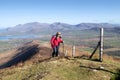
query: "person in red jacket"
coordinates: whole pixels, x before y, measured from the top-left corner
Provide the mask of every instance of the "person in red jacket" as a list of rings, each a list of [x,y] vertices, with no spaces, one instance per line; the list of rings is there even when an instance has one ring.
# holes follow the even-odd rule
[[[60,43],[63,43],[62,36],[61,38],[61,33],[59,32],[57,32],[56,35],[53,35],[50,41],[52,49],[53,49],[52,57],[57,57],[58,56]]]

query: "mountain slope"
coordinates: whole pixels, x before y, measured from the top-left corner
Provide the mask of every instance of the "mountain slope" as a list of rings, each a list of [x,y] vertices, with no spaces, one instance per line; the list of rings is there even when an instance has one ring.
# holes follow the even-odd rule
[[[49,54],[50,53],[52,52],[50,52],[48,51],[50,51],[50,48],[40,46],[38,41],[31,41],[33,42],[29,42],[18,48],[8,51],[4,53],[1,53],[0,55],[0,59],[1,63],[0,61],[0,67],[1,69],[4,68],[12,66],[18,64],[19,62],[23,62],[29,59],[35,55],[36,53],[38,57],[39,54],[39,57],[50,57],[50,54]],[[47,51],[49,52],[49,53],[48,54],[46,54],[46,51]],[[45,50],[46,48],[46,50],[45,52],[44,48]],[[32,59],[34,59],[33,57]]]
[[[50,33],[59,31],[63,32],[65,32],[63,31],[68,32],[72,30],[78,31],[79,30],[83,30],[88,29],[86,30],[92,29],[96,30],[93,28],[99,28],[103,27],[106,28],[110,29],[108,28],[112,29],[110,30],[111,32],[113,28],[115,31],[117,27],[119,30],[120,26],[120,25],[115,24],[103,23],[83,23],[74,25],[63,23],[57,22],[52,24],[44,23],[34,22],[30,22],[32,23],[20,24],[13,27],[8,28],[5,30],[1,32],[3,33],[0,33],[2,36],[2,34],[6,35],[4,34],[9,35],[17,35],[18,33],[18,35],[22,34],[20,35],[25,34],[48,34]]]
[[[6,55],[2,57],[4,57],[4,58],[0,58],[1,60],[5,58],[6,58],[7,60],[7,56],[10,58],[9,60],[4,62],[5,63],[11,61],[11,59],[15,57],[16,54],[18,59],[19,58],[20,61],[12,65],[10,66],[12,67],[5,66],[7,67],[6,69],[4,65],[4,69],[0,69],[0,79],[5,80],[41,80],[39,79],[46,80],[89,80],[87,79],[92,80],[119,80],[119,77],[117,76],[120,76],[119,72],[120,68],[119,69],[120,63],[119,64],[120,59],[118,58],[114,58],[109,56],[103,55],[103,57],[104,61],[102,63],[97,61],[96,60],[96,56],[91,60],[88,59],[88,53],[87,55],[85,51],[80,52],[81,56],[73,58],[71,57],[60,57],[50,58],[51,49],[50,49],[49,45],[44,43],[40,43],[37,41],[33,41],[28,43],[16,49],[11,52],[12,56],[13,57]],[[27,56],[28,57],[27,59],[25,58],[26,56],[28,54],[32,54],[31,56]],[[66,49],[70,50],[69,45]],[[19,57],[19,55],[24,55],[22,56],[24,58]],[[11,54],[8,51],[9,55]],[[14,61],[19,60],[17,59]],[[117,75],[114,77],[112,76]],[[15,54],[13,55],[13,52]],[[34,56],[33,54],[31,53],[34,53]],[[25,55],[22,54],[26,54],[26,55]]]

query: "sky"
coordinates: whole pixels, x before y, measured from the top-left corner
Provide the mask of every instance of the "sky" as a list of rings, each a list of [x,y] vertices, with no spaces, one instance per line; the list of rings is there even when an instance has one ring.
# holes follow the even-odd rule
[[[23,24],[31,22],[49,23],[60,22],[72,24],[87,23],[115,23],[119,24],[120,22],[120,0],[0,0],[0,28],[10,27],[14,26],[18,24]]]

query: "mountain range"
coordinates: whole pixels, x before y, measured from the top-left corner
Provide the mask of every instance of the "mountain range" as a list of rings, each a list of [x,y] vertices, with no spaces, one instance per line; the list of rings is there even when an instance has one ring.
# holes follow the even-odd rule
[[[43,34],[48,33],[46,34],[58,31],[64,32],[74,30],[91,30],[98,31],[100,27],[101,28],[102,27],[106,29],[106,30],[112,32],[110,31],[120,33],[120,25],[118,24],[102,23],[82,23],[74,25],[69,24],[65,23],[62,23],[58,22],[50,24],[46,23],[32,22],[31,23],[21,24],[15,25],[17,26],[7,28],[2,31],[0,31],[0,34],[8,35],[9,33],[9,35],[20,34]]]

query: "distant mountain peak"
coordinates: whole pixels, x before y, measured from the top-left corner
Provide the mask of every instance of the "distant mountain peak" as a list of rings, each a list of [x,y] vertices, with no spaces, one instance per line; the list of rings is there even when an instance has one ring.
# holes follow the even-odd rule
[[[82,23],[74,25],[69,24],[60,22],[56,22],[51,24],[46,23],[34,22],[30,22],[32,23],[20,24],[19,24],[13,27],[9,28],[6,29],[6,33],[11,34],[17,34],[15,33],[24,34],[31,34],[29,33],[33,34],[48,33],[54,31],[52,32],[60,31],[64,31],[68,30],[66,31],[75,30],[82,30],[91,29],[89,30],[93,29],[96,30],[96,28],[102,28],[100,27],[107,28],[111,28],[120,27],[120,25],[107,23]]]

